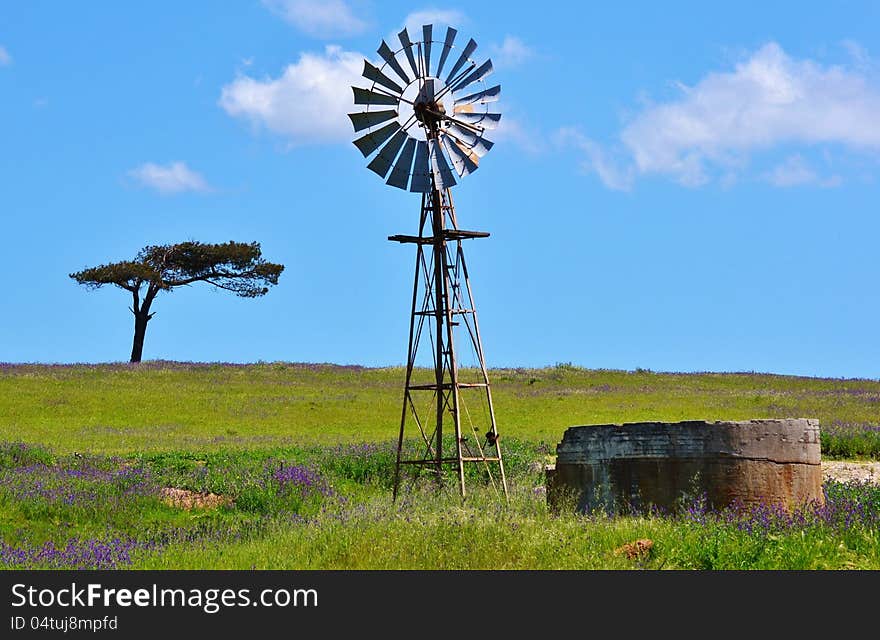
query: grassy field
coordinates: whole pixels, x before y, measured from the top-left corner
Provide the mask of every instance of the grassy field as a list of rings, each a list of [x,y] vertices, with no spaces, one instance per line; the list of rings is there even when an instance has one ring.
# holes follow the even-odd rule
[[[430,480],[413,480],[396,503],[391,501],[390,488],[403,370],[295,364],[222,365],[153,362],[140,365],[0,365],[0,567],[205,568],[266,568],[757,569],[880,569],[880,488],[860,483],[825,483],[826,503],[791,514],[760,508],[708,512],[696,495],[678,515],[636,514],[615,517],[548,512],[541,470],[566,427],[577,424],[654,420],[808,417],[820,419],[824,457],[880,459],[880,381],[816,379],[750,374],[681,374],[584,370],[565,365],[535,370],[493,370],[491,376],[511,487],[511,501],[506,506],[489,487],[477,487],[464,503],[452,489],[436,492]],[[189,509],[168,501],[168,488],[218,496],[218,502]]]
[[[133,451],[247,449],[308,444],[379,442],[394,439],[399,421],[404,373],[400,368],[379,369],[286,363],[239,365],[150,362],[135,366],[129,364],[84,366],[0,365],[0,440],[43,444],[59,452],[129,453]],[[880,425],[880,381],[806,378],[756,374],[672,374],[594,370],[561,365],[542,369],[498,369],[491,372],[497,419],[501,435],[532,442],[557,443],[569,425],[647,420],[730,419],[789,417],[818,418],[825,433]]]

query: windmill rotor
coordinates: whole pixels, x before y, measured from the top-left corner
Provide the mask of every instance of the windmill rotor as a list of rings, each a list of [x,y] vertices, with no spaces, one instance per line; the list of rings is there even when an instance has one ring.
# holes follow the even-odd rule
[[[349,114],[354,129],[359,135],[353,142],[366,159],[374,156],[366,166],[393,187],[422,193],[447,189],[478,168],[481,160],[494,144],[485,135],[498,126],[502,114],[491,110],[500,97],[500,85],[488,87],[485,80],[493,71],[492,60],[479,61],[473,57],[478,45],[472,38],[459,50],[455,45],[457,30],[448,26],[443,40],[435,40],[433,25],[422,26],[421,34],[414,41],[405,27],[397,36],[400,46],[394,50],[384,39],[377,50],[381,67],[365,60],[362,76],[370,84],[365,87],[352,87],[355,105],[362,106],[363,110]]]

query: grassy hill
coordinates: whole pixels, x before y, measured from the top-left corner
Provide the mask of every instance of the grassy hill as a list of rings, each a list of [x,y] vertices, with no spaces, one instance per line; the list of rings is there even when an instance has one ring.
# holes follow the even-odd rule
[[[0,365],[0,439],[43,444],[62,452],[128,453],[134,451],[248,449],[311,443],[323,444],[392,441],[398,429],[404,371],[400,368],[373,369],[351,366],[279,363],[244,365],[149,362],[138,365]],[[880,381],[857,379],[823,379],[747,373],[704,373],[688,374],[591,370],[559,365],[540,369],[494,369],[490,373],[500,434],[504,437],[555,444],[569,425],[647,420],[740,419],[782,417],[818,418],[825,434],[860,431],[880,423]]]

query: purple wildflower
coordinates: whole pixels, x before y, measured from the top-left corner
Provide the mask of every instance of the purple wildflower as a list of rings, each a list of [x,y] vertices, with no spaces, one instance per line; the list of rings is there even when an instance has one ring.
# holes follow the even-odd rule
[[[115,569],[132,564],[131,552],[137,549],[149,546],[131,539],[114,538],[106,541],[95,539],[81,540],[77,538],[72,538],[59,547],[53,541],[47,541],[41,546],[32,547],[24,545],[17,548],[0,541],[0,564],[13,568],[82,569]]]
[[[306,467],[298,465],[285,466],[282,462],[282,466],[273,472],[272,478],[282,492],[298,491],[303,497],[316,492],[324,496],[332,496],[332,491],[322,477],[315,471]]]

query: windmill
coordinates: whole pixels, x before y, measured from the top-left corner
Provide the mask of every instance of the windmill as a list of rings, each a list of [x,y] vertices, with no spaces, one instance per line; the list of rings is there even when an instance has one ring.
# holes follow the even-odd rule
[[[413,465],[433,470],[439,481],[445,469],[452,467],[457,473],[460,492],[465,496],[465,463],[482,465],[493,487],[507,497],[507,486],[487,369],[462,244],[464,240],[489,237],[488,233],[459,228],[450,188],[461,178],[474,172],[493,145],[483,134],[496,127],[502,115],[489,109],[499,99],[500,86],[487,87],[484,79],[493,72],[491,59],[479,64],[472,57],[478,44],[471,38],[460,51],[455,45],[457,30],[449,26],[442,41],[433,39],[433,25],[423,25],[420,39],[412,40],[405,27],[398,35],[400,47],[393,49],[383,40],[377,52],[384,62],[380,67],[364,61],[363,77],[370,83],[368,88],[353,87],[354,103],[365,110],[348,114],[359,137],[353,141],[365,158],[373,157],[367,166],[391,186],[421,194],[418,235],[393,235],[388,240],[417,245],[405,384],[394,479],[394,497],[398,495],[402,466]],[[416,363],[420,351],[430,350],[433,367],[427,379]],[[404,437],[409,430],[418,442],[416,453],[404,452]],[[462,349],[469,349],[475,360],[475,367],[460,368]]]

